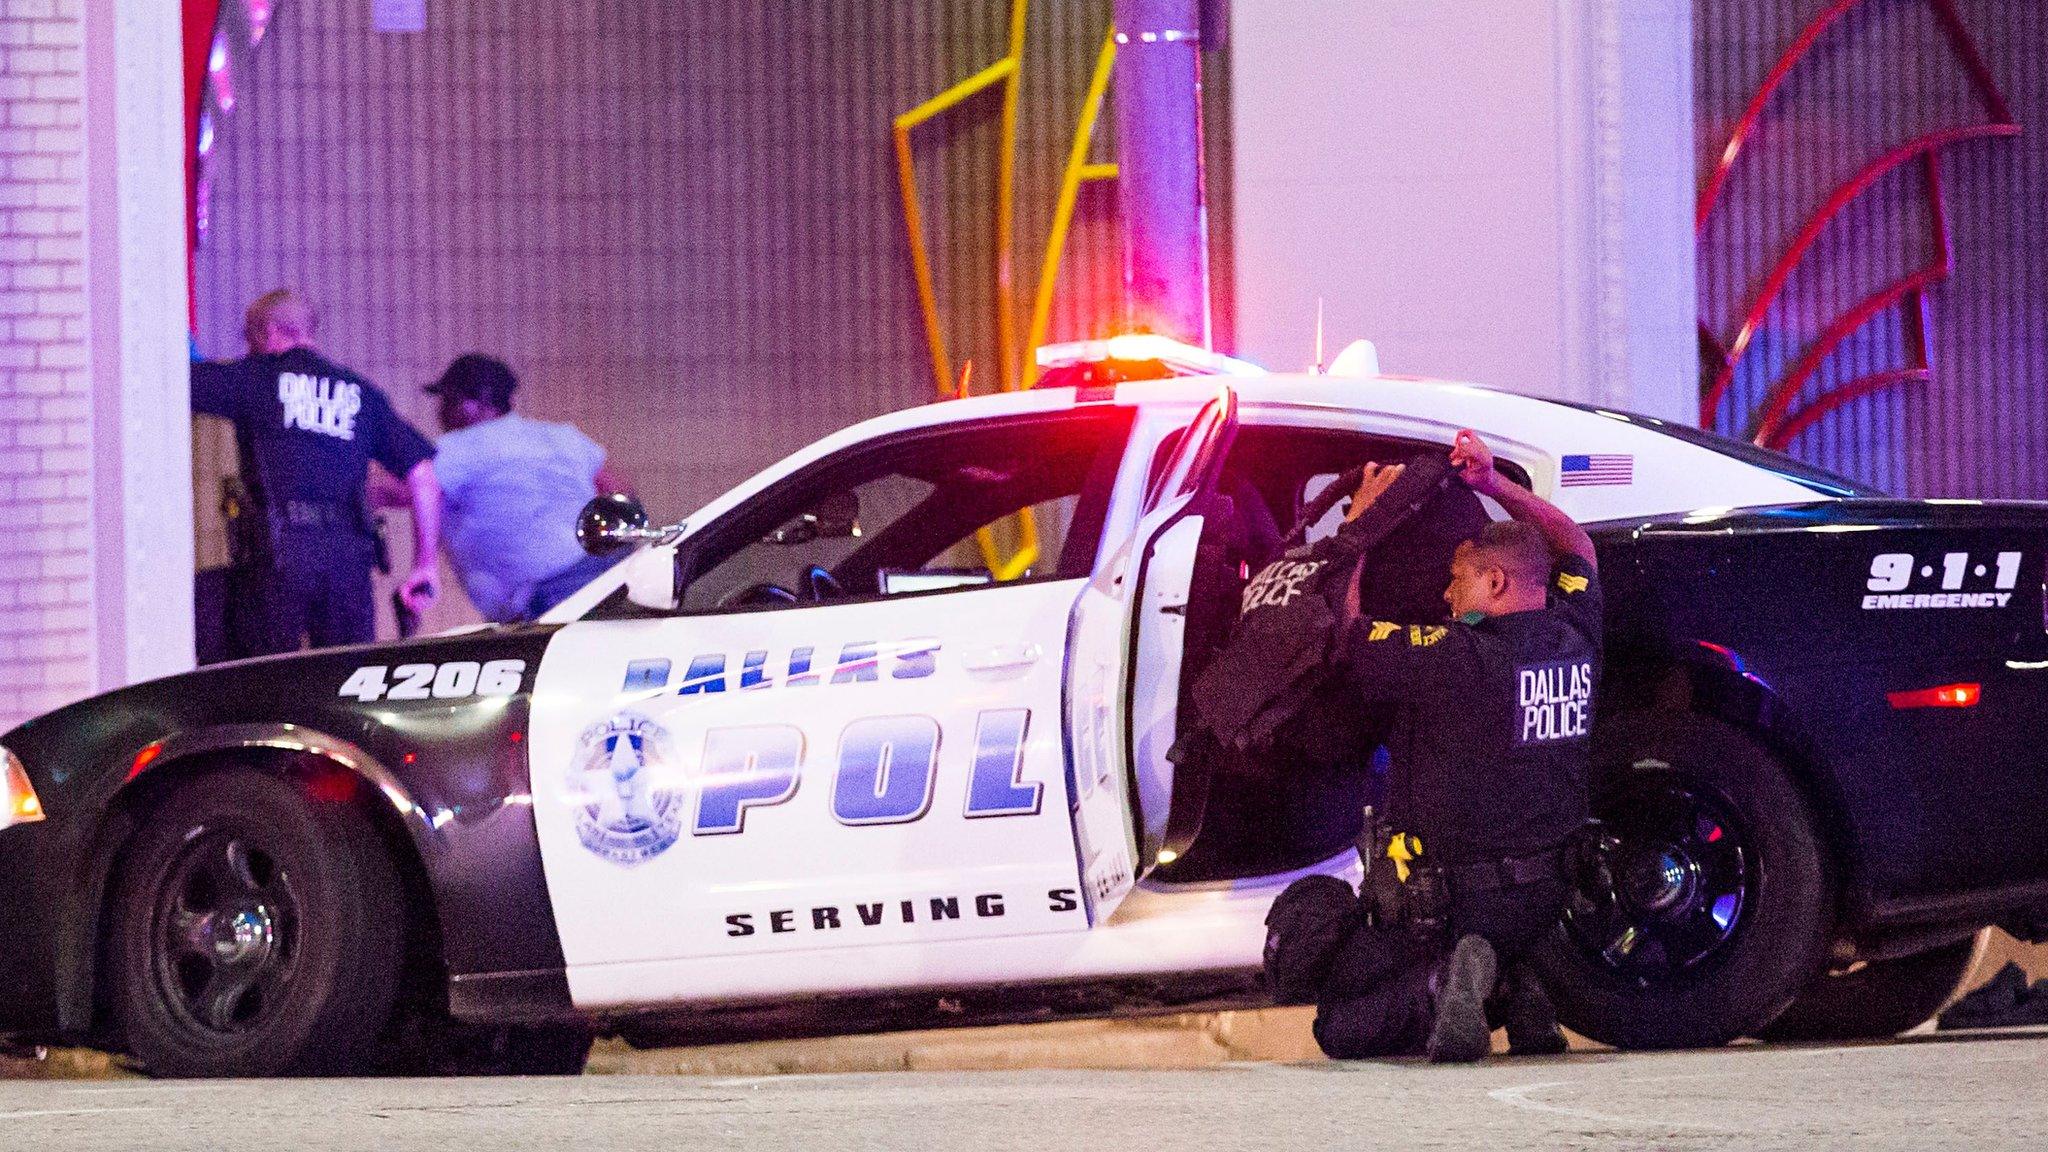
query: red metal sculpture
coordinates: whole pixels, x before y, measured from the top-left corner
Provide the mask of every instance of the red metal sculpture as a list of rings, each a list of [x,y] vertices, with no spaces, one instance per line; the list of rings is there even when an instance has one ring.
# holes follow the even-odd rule
[[[1937,251],[1931,261],[1871,293],[1828,326],[1765,397],[1752,422],[1750,436],[1759,446],[1782,448],[1827,413],[1852,400],[1896,384],[1925,381],[1931,377],[1926,291],[1952,273],[1953,255],[1941,190],[1938,156],[1940,149],[1968,139],[2015,136],[2021,131],[1978,49],[1949,0],[1926,0],[1970,75],[1972,86],[1986,107],[1986,122],[1928,132],[1884,153],[1841,184],[1801,229],[1766,278],[1735,337],[1724,346],[1702,323],[1702,349],[1713,375],[1702,396],[1701,424],[1710,427],[1734,379],[1737,366],[1794,272],[1829,223],[1879,178],[1917,158],[1925,171]],[[1825,392],[1794,412],[1794,405],[1825,358],[1847,338],[1881,312],[1906,302],[1908,366],[1866,375]],[[1734,164],[1773,95],[1829,28],[1865,0],[1836,0],[1800,34],[1773,67],[1737,123],[1700,195],[1695,230],[1703,231]]]

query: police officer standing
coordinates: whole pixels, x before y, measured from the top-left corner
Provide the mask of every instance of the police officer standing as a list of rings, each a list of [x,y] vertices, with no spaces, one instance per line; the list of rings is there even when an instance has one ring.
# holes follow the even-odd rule
[[[238,656],[370,641],[375,630],[371,577],[379,547],[364,498],[369,464],[373,460],[406,482],[410,495],[415,540],[413,568],[398,589],[401,601],[417,613],[432,604],[439,592],[438,553],[440,495],[432,466],[432,443],[395,413],[383,393],[362,377],[320,355],[313,346],[315,321],[311,308],[299,294],[283,288],[259,297],[246,312],[247,356],[236,361],[195,363],[192,368],[192,409],[226,418],[235,428],[242,480],[250,502],[235,519],[236,561],[230,587],[229,631]]]
[[[1426,1053],[1435,1061],[1476,1061],[1490,1050],[1489,1000],[1504,1006],[1513,1050],[1557,1051],[1563,1044],[1540,988],[1516,960],[1557,923],[1565,904],[1565,844],[1588,818],[1588,735],[1600,658],[1601,604],[1594,551],[1589,536],[1562,511],[1499,474],[1488,447],[1471,431],[1461,431],[1451,461],[1471,489],[1500,503],[1513,520],[1490,524],[1455,552],[1445,596],[1454,618],[1446,625],[1356,617],[1346,625],[1345,660],[1359,698],[1396,705],[1384,829],[1366,841],[1368,880],[1360,898],[1335,876],[1313,876],[1289,886],[1269,914],[1268,967],[1282,998],[1317,1001],[1316,1040],[1334,1058]],[[1350,512],[1355,517],[1398,476],[1399,468],[1368,468]]]

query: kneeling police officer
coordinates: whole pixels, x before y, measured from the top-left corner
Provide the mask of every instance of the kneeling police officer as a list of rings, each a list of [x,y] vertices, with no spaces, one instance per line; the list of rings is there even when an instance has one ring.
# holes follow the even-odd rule
[[[1470,489],[1499,503],[1513,519],[1489,525],[1455,552],[1445,596],[1454,619],[1446,625],[1359,618],[1354,591],[1342,654],[1359,701],[1395,705],[1386,820],[1370,820],[1360,842],[1368,873],[1360,895],[1335,876],[1311,876],[1288,887],[1268,916],[1267,969],[1282,1000],[1317,1002],[1315,1035],[1324,1052],[1339,1059],[1424,1053],[1436,1061],[1475,1061],[1490,1051],[1489,1001],[1504,1010],[1513,1051],[1553,1052],[1564,1047],[1546,998],[1519,958],[1557,923],[1566,901],[1566,845],[1588,820],[1588,735],[1600,658],[1601,602],[1592,540],[1568,515],[1497,472],[1491,451],[1473,432],[1461,431],[1450,460]],[[1396,468],[1368,468],[1349,513],[1357,517],[1400,473]]]

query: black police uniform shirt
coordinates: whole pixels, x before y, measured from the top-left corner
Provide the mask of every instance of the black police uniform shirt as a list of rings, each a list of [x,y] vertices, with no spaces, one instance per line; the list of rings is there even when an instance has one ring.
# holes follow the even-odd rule
[[[1386,818],[1392,827],[1420,836],[1425,857],[1449,865],[1527,855],[1554,847],[1588,818],[1589,730],[1600,657],[1602,596],[1594,569],[1578,556],[1566,556],[1557,566],[1546,608],[1465,622],[1418,624],[1359,618],[1346,630],[1345,653],[1351,680],[1364,700],[1395,704],[1397,713],[1388,741],[1391,765]]]
[[[192,405],[195,411],[229,418],[235,427],[245,484],[282,519],[288,503],[328,506],[340,522],[363,505],[368,462],[374,460],[401,479],[435,452],[430,441],[394,411],[382,391],[362,377],[304,347],[278,354],[250,356],[236,361],[195,363],[192,367]]]

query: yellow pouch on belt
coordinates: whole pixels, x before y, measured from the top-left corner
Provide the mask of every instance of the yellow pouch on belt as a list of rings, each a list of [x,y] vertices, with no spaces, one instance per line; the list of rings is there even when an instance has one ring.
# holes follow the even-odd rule
[[[1395,833],[1390,837],[1386,852],[1387,858],[1393,862],[1397,879],[1404,884],[1408,881],[1411,873],[1410,864],[1422,857],[1423,851],[1420,839],[1411,834]]]

